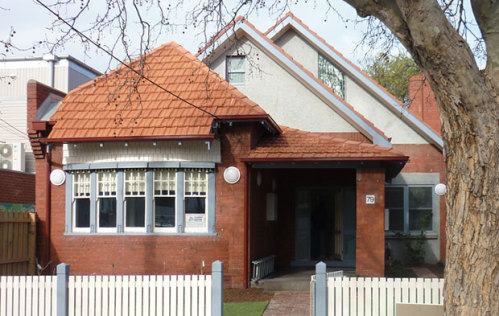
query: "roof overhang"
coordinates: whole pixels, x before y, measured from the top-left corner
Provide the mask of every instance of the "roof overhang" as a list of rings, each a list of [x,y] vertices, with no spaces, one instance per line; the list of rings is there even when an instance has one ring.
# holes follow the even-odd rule
[[[309,29],[299,22],[292,16],[292,15],[288,15],[266,33],[267,37],[274,41],[276,40],[290,28],[294,30],[298,33],[310,44],[327,56],[331,58],[336,62],[340,69],[346,73],[360,85],[368,91],[391,111],[401,118],[407,124],[413,128],[424,138],[432,144],[436,146],[441,150],[443,147],[443,139],[428,126],[409,111],[398,100],[388,93],[363,72],[359,68],[349,61],[333,48],[328,45]]]
[[[91,142],[95,143],[102,142],[111,142],[128,141],[165,140],[209,140],[213,139],[217,136],[213,134],[207,135],[180,135],[146,136],[136,136],[114,137],[96,137],[74,138],[44,138],[40,139],[41,142],[46,143],[87,143]]]

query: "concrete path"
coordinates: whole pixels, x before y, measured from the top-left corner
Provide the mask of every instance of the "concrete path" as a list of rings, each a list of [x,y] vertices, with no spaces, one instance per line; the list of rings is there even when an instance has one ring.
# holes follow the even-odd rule
[[[310,316],[310,294],[307,292],[276,292],[270,302],[265,311],[263,315],[266,316]]]

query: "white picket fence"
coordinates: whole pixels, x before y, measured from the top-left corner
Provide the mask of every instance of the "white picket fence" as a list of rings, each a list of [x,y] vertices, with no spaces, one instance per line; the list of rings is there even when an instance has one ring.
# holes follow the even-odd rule
[[[106,316],[161,315],[187,315],[200,316],[211,315],[211,291],[212,279],[211,275],[160,276],[69,276],[68,284],[68,315],[82,316],[91,315]],[[57,276],[1,276],[0,281],[0,316],[35,315],[45,316],[56,315],[57,305]]]
[[[335,315],[342,316],[354,315],[361,316],[395,315],[396,303],[443,305],[443,289],[444,279],[402,278],[369,278],[327,277],[327,315],[331,316]]]

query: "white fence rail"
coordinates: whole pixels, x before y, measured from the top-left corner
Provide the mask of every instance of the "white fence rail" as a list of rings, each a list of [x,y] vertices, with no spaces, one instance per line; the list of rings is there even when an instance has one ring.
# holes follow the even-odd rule
[[[370,315],[374,316],[381,315],[386,315],[390,316],[395,315],[396,304],[400,303],[411,304],[422,304],[443,305],[443,279],[402,278],[347,278],[349,277],[337,278],[332,277],[327,279],[327,315],[331,316],[336,315]]]
[[[405,304],[443,305],[443,292],[444,280],[435,278],[367,278],[343,277],[326,273],[326,264],[321,262],[316,265],[316,275],[311,278],[312,314],[318,316],[377,316],[381,315],[392,316],[396,314],[396,304]]]
[[[194,275],[118,276],[71,276],[67,273],[58,274],[65,271],[64,266],[56,276],[0,276],[0,316],[22,316],[26,315],[55,316],[69,315],[80,316],[94,315],[99,316],[169,315],[216,316],[222,314],[223,298],[223,263],[216,261],[212,267],[213,275]]]
[[[100,315],[104,316],[153,315],[184,315],[203,316],[211,314],[211,276],[188,275],[184,276],[142,276],[70,276],[68,284],[69,295],[68,308],[69,315]]]
[[[0,316],[9,316],[36,315],[43,316],[56,315],[56,276],[0,276]]]

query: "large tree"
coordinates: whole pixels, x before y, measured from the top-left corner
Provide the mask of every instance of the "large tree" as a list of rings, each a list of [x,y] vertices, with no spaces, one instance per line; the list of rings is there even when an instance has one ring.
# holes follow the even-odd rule
[[[356,9],[359,16],[380,21],[384,26],[377,34],[385,34],[384,27],[404,46],[424,73],[435,93],[441,117],[447,173],[448,192],[446,198],[447,205],[445,291],[445,314],[450,315],[491,315],[499,312],[499,207],[498,158],[499,50],[499,0],[470,0],[474,17],[486,47],[486,67],[480,71],[471,48],[460,31],[470,27],[463,18],[467,12],[464,0],[344,0]],[[127,24],[131,14],[137,14],[140,27],[139,36],[146,42],[138,48],[140,53],[147,50],[155,28],[161,30],[172,25],[169,13],[183,1],[174,1],[172,5],[165,1],[144,0],[140,1],[108,0],[91,2],[95,5],[101,5],[98,17],[86,31],[88,35],[94,34],[99,48],[106,29],[114,25],[121,35],[107,48],[112,51],[121,42],[127,54],[134,36],[129,36]],[[213,22],[219,27],[234,19],[237,14],[248,14],[253,10],[266,8],[275,13],[287,11],[292,0],[231,0],[197,0],[192,6],[185,24],[203,27],[207,22]],[[67,12],[69,25],[75,26],[80,15],[89,8],[91,0],[59,0],[52,7],[58,12]],[[90,40],[75,29],[67,28],[62,38],[56,39],[55,44],[61,43],[64,38],[80,38],[86,46]],[[157,21],[146,21],[141,6],[156,12]],[[73,16],[62,7],[76,4],[81,6]],[[63,17],[57,17],[54,26],[64,26]],[[8,49],[12,44],[10,39],[1,42]],[[334,4],[327,0],[322,0],[334,10]]]
[[[435,0],[389,1],[365,0],[345,0],[355,8],[361,17],[374,16],[386,25],[406,48],[423,71],[435,93],[440,114],[447,172],[448,192],[446,198],[447,208],[445,286],[445,315],[492,315],[499,311],[499,215],[498,150],[499,132],[498,125],[499,85],[499,2],[495,0],[471,0],[473,12],[485,42],[487,63],[484,70],[479,70],[474,56],[468,44],[446,17],[444,10]]]

